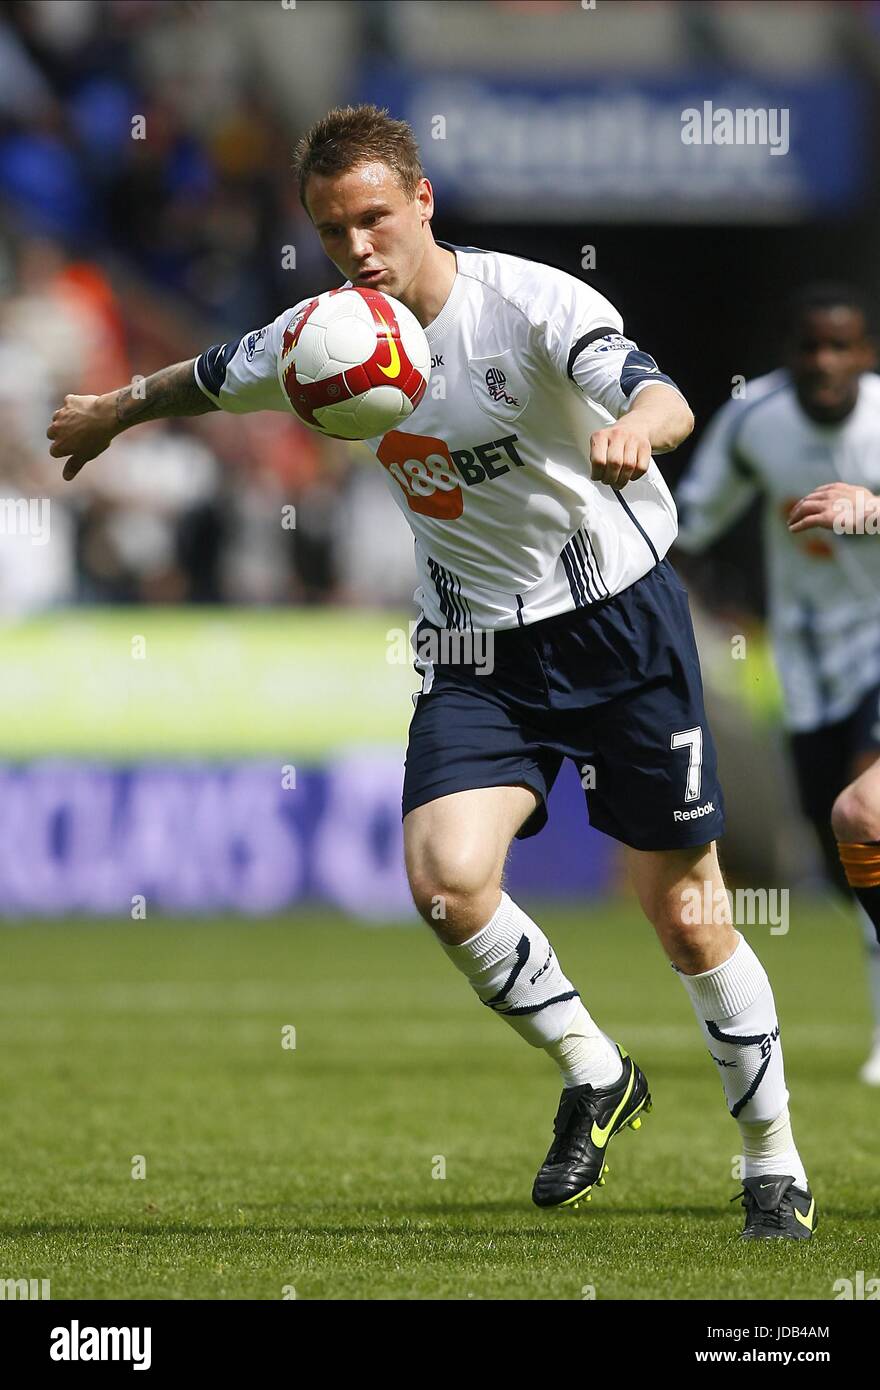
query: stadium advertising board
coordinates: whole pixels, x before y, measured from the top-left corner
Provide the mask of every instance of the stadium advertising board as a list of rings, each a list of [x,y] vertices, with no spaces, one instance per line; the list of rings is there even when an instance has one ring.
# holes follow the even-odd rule
[[[404,749],[416,678],[409,664],[400,660],[399,628],[388,614],[325,611],[206,612],[138,609],[53,614],[6,630],[3,637],[4,680],[0,689],[0,915],[137,914],[140,896],[161,912],[269,914],[303,901],[327,903],[364,919],[414,918],[403,866],[400,809]],[[611,841],[587,827],[578,775],[571,767],[553,797],[557,833],[514,847],[511,875],[522,891],[569,896],[610,887],[615,865]]]
[[[416,128],[429,174],[442,205],[482,220],[571,220],[588,214],[592,222],[620,220],[673,221],[785,221],[814,213],[842,214],[858,204],[864,187],[867,119],[865,92],[850,79],[781,80],[775,77],[722,78],[710,75],[683,80],[646,80],[624,75],[598,80],[537,81],[435,70],[418,73],[372,71],[360,83],[361,98],[389,105]]]

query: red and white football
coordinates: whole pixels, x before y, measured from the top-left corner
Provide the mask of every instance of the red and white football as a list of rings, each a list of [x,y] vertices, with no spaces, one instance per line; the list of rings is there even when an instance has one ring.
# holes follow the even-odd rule
[[[398,300],[372,289],[351,287],[325,292],[297,310],[284,332],[278,364],[279,379],[293,412],[309,427],[339,439],[362,440],[384,435],[407,419],[422,399],[430,376],[431,353],[424,331],[412,312]]]

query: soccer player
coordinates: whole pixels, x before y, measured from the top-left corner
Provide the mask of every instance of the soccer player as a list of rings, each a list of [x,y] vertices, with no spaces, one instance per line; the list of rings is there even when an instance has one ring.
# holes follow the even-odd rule
[[[831,823],[848,883],[874,928],[880,948],[880,761],[878,757],[837,796],[831,809]],[[821,527],[843,534],[878,534],[880,530],[880,498],[867,490],[850,484],[837,482],[822,485],[797,503],[789,514],[789,530],[795,534]],[[866,1080],[880,1085],[880,1047],[876,1047],[874,1056],[862,1071]]]
[[[646,1077],[592,1017],[541,928],[503,889],[503,867],[513,838],[534,835],[546,824],[548,795],[565,756],[581,769],[592,824],[622,843],[638,897],[691,1000],[743,1139],[745,1237],[809,1238],[816,1223],[815,1206],[792,1134],[776,1008],[765,969],[725,912],[692,922],[693,900],[726,901],[715,845],[724,814],[686,594],[665,556],[677,530],[674,502],[651,453],[674,449],[692,430],[692,415],[679,389],[624,333],[621,317],[607,300],[579,280],[548,266],[490,251],[441,243],[432,237],[433,196],[411,128],[371,106],[333,110],[310,130],[296,151],[301,198],[329,258],[351,285],[388,292],[409,307],[425,329],[433,359],[432,385],[404,427],[371,441],[392,496],[414,531],[422,632],[478,632],[492,637],[492,663],[420,662],[423,678],[410,730],[403,795],[405,861],[416,907],[483,1003],[556,1063],[564,1083],[551,1146],[533,1186],[533,1199],[540,1208],[579,1204],[603,1178],[609,1141],[625,1127],[637,1128],[651,1103]],[[271,324],[148,377],[137,400],[128,387],[97,397],[67,397],[48,432],[68,478],[139,420],[220,410],[287,409],[275,368],[283,332],[298,310],[287,309]]]
[[[863,303],[847,286],[808,287],[795,302],[789,366],[747,383],[743,398],[726,403],[711,422],[677,491],[680,513],[679,545],[691,553],[706,549],[757,496],[763,498],[763,540],[768,555],[769,629],[784,693],[785,714],[801,804],[817,833],[830,879],[847,897],[852,889],[864,909],[870,989],[875,1022],[872,1050],[859,1075],[869,1084],[880,1085],[880,943],[876,939],[879,890],[877,818],[865,801],[866,788],[876,796],[880,732],[880,548],[866,523],[873,515],[880,484],[880,383]],[[861,506],[862,533],[815,534],[819,525],[832,531],[834,518],[848,504],[854,523]]]

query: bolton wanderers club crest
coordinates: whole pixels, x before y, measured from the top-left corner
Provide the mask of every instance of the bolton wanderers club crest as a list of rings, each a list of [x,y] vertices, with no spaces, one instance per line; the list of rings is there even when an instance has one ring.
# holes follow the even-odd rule
[[[505,374],[500,368],[492,367],[487,370],[485,375],[486,387],[492,400],[497,402],[501,400],[504,404],[519,407],[519,401],[506,392],[507,379]]]
[[[519,370],[512,352],[508,351],[489,358],[471,359],[469,363],[469,373],[473,392],[478,405],[487,414],[500,419],[512,420],[520,415],[528,403],[529,395],[525,379]]]

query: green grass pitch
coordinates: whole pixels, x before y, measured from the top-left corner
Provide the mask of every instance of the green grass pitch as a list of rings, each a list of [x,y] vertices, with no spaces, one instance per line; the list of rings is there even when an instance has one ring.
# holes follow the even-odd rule
[[[832,1299],[835,1279],[880,1276],[880,1093],[856,1081],[870,1031],[859,934],[855,924],[818,902],[792,902],[789,935],[745,929],[771,972],[779,1005],[795,1128],[820,1207],[821,1221],[813,1242],[742,1245],[732,1169],[738,1138],[683,991],[634,905],[618,900],[537,914],[599,1023],[633,1053],[651,1080],[655,1108],[638,1133],[624,1132],[609,1147],[609,1182],[580,1212],[538,1212],[530,1203],[531,1182],[549,1141],[559,1087],[554,1067],[479,1004],[424,928],[404,924],[365,929],[316,910],[265,923],[160,921],[7,925],[0,930],[0,1278],[50,1278],[52,1298],[388,1299],[619,1299]],[[295,1048],[281,1046],[288,1026],[295,1028]],[[133,1179],[141,1155],[147,1176]]]

